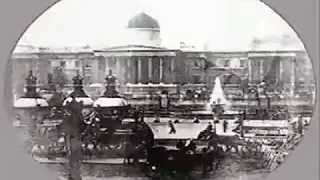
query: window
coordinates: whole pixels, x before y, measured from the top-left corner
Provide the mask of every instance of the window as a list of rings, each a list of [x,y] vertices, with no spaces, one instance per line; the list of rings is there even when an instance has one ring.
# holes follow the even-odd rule
[[[81,61],[77,60],[75,62],[75,67],[78,68],[80,67],[80,62]]]
[[[224,60],[224,67],[228,67],[230,63],[230,60]]]
[[[61,67],[65,67],[66,66],[66,62],[64,61],[60,61],[60,65]]]
[[[240,60],[240,67],[245,67],[245,60],[241,59],[243,60]]]

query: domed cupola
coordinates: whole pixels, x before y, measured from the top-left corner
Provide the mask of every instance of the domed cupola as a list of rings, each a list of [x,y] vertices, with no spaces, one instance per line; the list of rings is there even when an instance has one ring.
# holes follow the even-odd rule
[[[160,27],[159,23],[157,20],[143,12],[136,15],[128,21],[127,28],[131,34],[129,39],[131,39],[129,43],[129,44],[133,45],[137,45],[159,47],[161,46]]]
[[[146,13],[143,12],[138,14],[129,20],[127,28],[141,28],[156,29],[160,29],[160,26],[157,20],[146,14]]]

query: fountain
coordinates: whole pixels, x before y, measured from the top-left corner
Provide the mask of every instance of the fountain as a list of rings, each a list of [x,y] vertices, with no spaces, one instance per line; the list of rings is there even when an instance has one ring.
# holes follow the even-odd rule
[[[212,106],[217,104],[226,106],[230,105],[230,103],[226,98],[223,90],[221,86],[220,78],[216,76],[215,85],[211,94],[209,103],[207,105],[207,109],[211,109]]]

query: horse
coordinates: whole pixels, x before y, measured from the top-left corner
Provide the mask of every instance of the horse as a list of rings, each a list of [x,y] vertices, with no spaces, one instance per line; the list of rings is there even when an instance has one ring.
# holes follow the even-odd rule
[[[130,136],[124,138],[120,144],[120,148],[124,157],[124,164],[129,164],[132,162],[129,160],[133,159],[136,162],[138,158],[143,156],[147,150],[148,149],[152,148],[152,147],[154,143],[154,136],[152,132],[147,124],[143,122],[139,122],[139,124],[138,128],[133,131],[133,136],[128,137]]]
[[[146,148],[146,144],[144,143],[142,143],[136,146],[135,145],[131,143],[126,141],[122,141],[117,148],[119,150],[117,154],[123,157],[123,164],[127,164],[128,165],[134,162],[138,162],[139,157],[143,156]]]
[[[211,147],[204,147],[202,150],[201,158],[202,170],[203,175],[205,175],[209,172],[211,171],[218,170],[224,157],[223,149],[221,147],[217,146],[213,148]]]
[[[213,131],[205,130],[203,131],[201,131],[198,135],[197,139],[200,140],[205,140],[209,137],[215,133]]]
[[[148,149],[147,154],[147,163],[148,167],[151,167],[153,172],[157,172],[161,177],[159,178],[163,178],[164,176],[168,176],[173,178],[182,177],[185,179],[191,178],[191,174],[190,174],[198,162],[197,161],[197,155],[191,150],[179,149],[181,150],[169,149],[165,148],[167,147],[161,146],[155,146],[150,149]]]

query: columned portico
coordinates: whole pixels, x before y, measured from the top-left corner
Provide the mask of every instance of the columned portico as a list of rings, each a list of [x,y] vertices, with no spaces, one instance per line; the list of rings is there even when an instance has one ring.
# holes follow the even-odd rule
[[[96,55],[105,57],[107,66],[106,67],[106,73],[110,69],[112,69],[119,79],[123,78],[122,82],[125,84],[128,83],[139,83],[146,84],[151,83],[156,84],[161,82],[164,83],[169,83],[165,81],[169,79],[165,77],[164,73],[175,73],[170,71],[166,71],[165,68],[169,68],[172,63],[171,59],[176,56],[174,51],[154,47],[134,46],[126,46],[122,47],[114,48],[100,51],[95,51]],[[112,61],[108,62],[109,58]],[[135,70],[137,72],[131,72]]]

